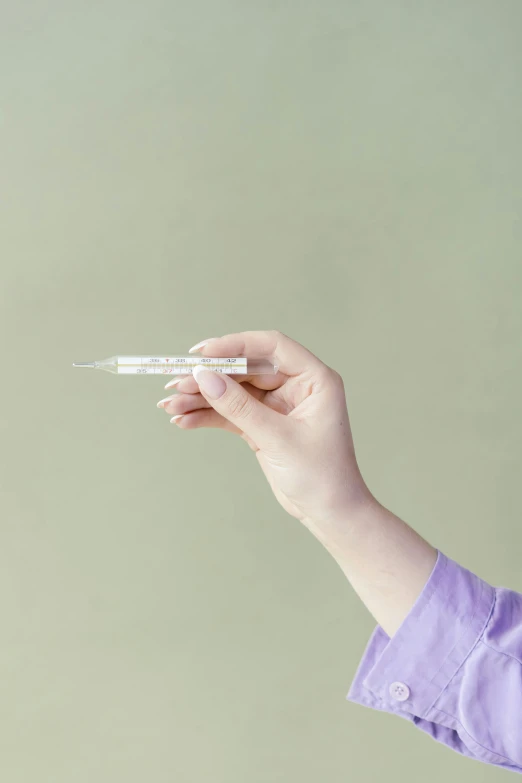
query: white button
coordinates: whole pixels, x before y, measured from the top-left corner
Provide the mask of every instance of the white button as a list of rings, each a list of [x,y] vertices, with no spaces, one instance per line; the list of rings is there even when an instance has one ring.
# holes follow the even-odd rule
[[[410,690],[407,685],[401,682],[395,682],[391,684],[389,690],[391,695],[395,700],[400,701],[405,701],[409,698],[410,694]]]

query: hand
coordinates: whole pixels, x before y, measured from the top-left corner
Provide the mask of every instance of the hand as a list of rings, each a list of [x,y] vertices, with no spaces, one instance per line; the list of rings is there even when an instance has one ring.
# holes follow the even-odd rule
[[[179,416],[175,422],[182,430],[206,427],[221,428],[240,435],[252,449],[278,501],[287,512],[301,521],[330,552],[376,620],[390,637],[396,632],[416,601],[436,562],[438,552],[403,521],[379,503],[366,486],[356,461],[342,378],[301,345],[277,331],[259,332],[250,331],[209,340],[200,350],[204,356],[269,358],[280,368],[276,375],[226,376],[203,369],[194,377],[189,375],[177,383],[178,394],[159,403],[169,414]]]
[[[204,370],[177,382],[178,393],[157,404],[171,415],[182,415],[174,421],[182,430],[206,427],[219,428],[238,434],[252,449],[278,501],[287,512],[302,522],[322,541],[330,526],[348,518],[373,499],[362,477],[356,460],[342,377],[297,342],[276,331],[249,331],[211,339],[199,350],[203,356],[265,358],[272,359],[279,369],[276,375],[228,376]]]

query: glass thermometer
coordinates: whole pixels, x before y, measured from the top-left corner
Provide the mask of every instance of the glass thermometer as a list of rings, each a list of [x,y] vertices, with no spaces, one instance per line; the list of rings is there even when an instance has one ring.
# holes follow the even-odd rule
[[[188,356],[166,357],[152,356],[139,357],[131,356],[114,356],[100,361],[73,363],[73,367],[87,367],[95,369],[105,370],[114,374],[131,375],[171,375],[180,374],[187,375],[192,374],[193,368],[198,365],[208,365],[209,370],[220,373],[233,375],[234,374],[257,375],[262,374],[276,374],[278,370],[277,366],[267,359],[251,359],[243,357],[225,358],[211,358],[192,355]]]

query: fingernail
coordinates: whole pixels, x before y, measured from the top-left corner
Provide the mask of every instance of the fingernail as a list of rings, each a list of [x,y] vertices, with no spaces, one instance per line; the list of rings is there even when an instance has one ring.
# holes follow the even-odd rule
[[[176,421],[178,419],[182,418],[184,414],[180,414],[175,416],[170,419],[170,423],[172,423]]]
[[[210,341],[213,339],[217,339],[215,338],[209,338],[207,339],[202,341],[193,346],[190,350],[189,348],[189,353],[192,353],[198,350],[205,345]]]
[[[161,400],[157,403],[157,407],[160,408],[164,407],[164,404],[169,401],[175,398],[178,395],[172,395],[168,397]]]
[[[168,389],[173,387],[187,376],[183,376],[170,381],[166,384],[164,388]]]
[[[197,365],[193,370],[193,376],[201,389],[212,399],[217,399],[221,397],[225,391],[226,387],[226,382],[219,374],[208,371],[203,365]]]

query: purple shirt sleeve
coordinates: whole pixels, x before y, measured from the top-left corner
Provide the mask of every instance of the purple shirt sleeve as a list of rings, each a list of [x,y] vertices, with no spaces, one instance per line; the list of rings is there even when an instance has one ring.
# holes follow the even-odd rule
[[[407,617],[392,638],[378,625],[368,643],[347,697],[349,701],[406,718],[437,741],[472,759],[522,773],[522,594],[502,587],[493,587],[439,551],[435,566],[424,588]]]

